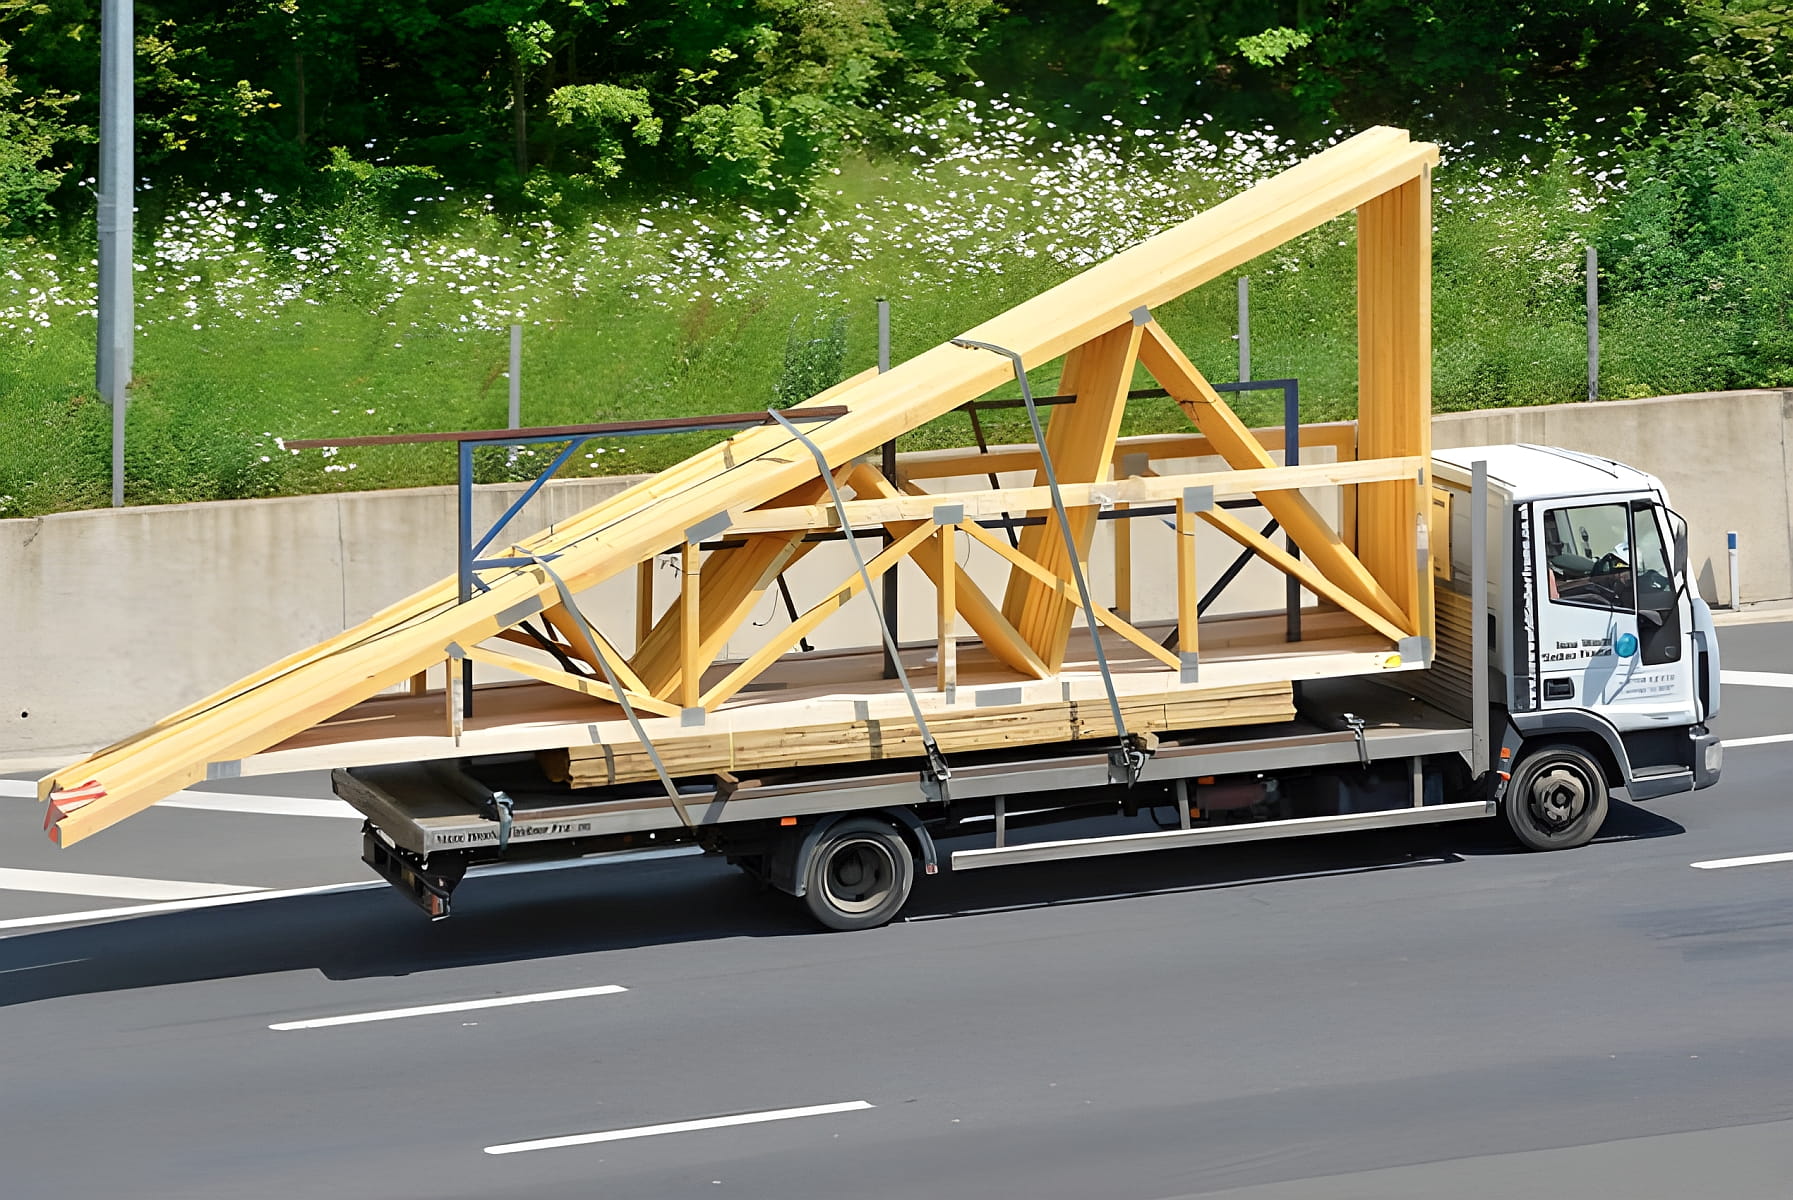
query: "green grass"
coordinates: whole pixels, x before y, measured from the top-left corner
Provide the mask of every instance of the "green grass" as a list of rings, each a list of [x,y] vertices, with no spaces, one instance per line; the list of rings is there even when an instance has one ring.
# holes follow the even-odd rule
[[[146,504],[451,482],[453,449],[438,445],[291,454],[276,439],[500,427],[506,418],[507,322],[523,322],[523,423],[549,425],[766,408],[777,394],[788,343],[843,317],[842,372],[875,362],[875,297],[893,301],[893,357],[898,363],[1071,276],[1092,260],[1206,206],[1299,155],[1257,135],[1229,140],[1193,129],[1055,144],[1045,130],[998,105],[975,137],[938,137],[910,160],[845,167],[832,193],[796,215],[715,209],[684,202],[508,222],[482,204],[444,195],[377,219],[365,208],[307,215],[266,200],[189,199],[140,247],[142,323],[127,431],[127,501]],[[1501,168],[1461,158],[1439,170],[1434,282],[1435,408],[1566,402],[1585,397],[1585,343],[1578,263],[1602,213],[1592,185],[1572,167]],[[92,279],[81,249],[16,240],[0,246],[0,517],[104,505],[108,494],[109,412],[92,391],[93,319],[81,312]],[[1355,414],[1355,244],[1348,217],[1251,263],[1254,376],[1299,378],[1306,421],[1345,419]],[[1619,397],[1735,384],[1735,323],[1635,296],[1614,301],[1603,316],[1604,394]],[[1217,383],[1236,378],[1234,277],[1223,277],[1166,306],[1156,316]],[[573,474],[655,470],[688,455],[708,438],[688,436],[593,443],[571,468]],[[955,414],[906,436],[906,449],[970,444],[969,424]],[[1124,422],[1128,434],[1185,427],[1169,401],[1140,401]],[[1279,396],[1258,393],[1233,400],[1250,424],[1280,423]],[[1017,410],[985,419],[992,441],[1025,439],[1026,419]],[[482,457],[482,480],[524,473],[550,449],[508,467],[501,453]],[[1056,363],[1033,374],[1036,393],[1055,389]]]

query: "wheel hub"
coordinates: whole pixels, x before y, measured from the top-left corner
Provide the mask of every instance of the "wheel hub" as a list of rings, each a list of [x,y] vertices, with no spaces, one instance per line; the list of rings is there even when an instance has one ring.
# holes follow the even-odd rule
[[[1532,807],[1541,820],[1554,828],[1566,825],[1578,818],[1587,805],[1588,796],[1587,784],[1577,771],[1559,766],[1542,773],[1532,784]]]
[[[825,881],[830,898],[837,907],[846,912],[866,912],[882,901],[892,885],[895,874],[895,865],[887,850],[873,842],[856,842],[838,849],[827,865]]]

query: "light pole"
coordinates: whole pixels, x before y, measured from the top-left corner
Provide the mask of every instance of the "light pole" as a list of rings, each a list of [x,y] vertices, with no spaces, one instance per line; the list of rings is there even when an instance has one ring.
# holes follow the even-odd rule
[[[112,408],[111,501],[113,506],[123,506],[125,410],[133,365],[133,253],[134,95],[132,0],[101,0],[100,153],[97,225],[99,242],[96,382],[99,395]]]

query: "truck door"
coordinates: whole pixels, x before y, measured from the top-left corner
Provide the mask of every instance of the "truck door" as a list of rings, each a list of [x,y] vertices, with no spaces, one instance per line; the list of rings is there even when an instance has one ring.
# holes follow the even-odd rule
[[[1671,567],[1663,515],[1651,498],[1625,496],[1536,502],[1533,506],[1537,621],[1539,700],[1541,707],[1598,709],[1622,731],[1690,722],[1694,719],[1688,616],[1682,610]]]

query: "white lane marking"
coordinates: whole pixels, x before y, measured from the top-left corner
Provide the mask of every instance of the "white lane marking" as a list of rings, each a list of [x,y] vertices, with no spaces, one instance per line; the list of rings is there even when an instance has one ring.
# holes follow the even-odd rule
[[[1793,852],[1778,853],[1694,862],[1691,866],[1698,869],[1718,869],[1786,862],[1793,862]]]
[[[158,801],[155,807],[276,816],[361,819],[362,815],[341,799],[184,790]],[[36,799],[36,785],[30,781],[0,780],[0,796]]]
[[[1722,739],[1724,747],[1728,749],[1770,744],[1783,743],[1793,741],[1793,733],[1787,733],[1734,739],[1730,738]]]
[[[1725,685],[1770,687],[1777,688],[1793,688],[1793,673],[1764,672],[1741,670],[1721,670],[1721,683]]]
[[[110,920],[128,917],[194,910],[297,897],[366,890],[387,886],[383,880],[370,881],[290,889],[271,889],[240,895],[226,895],[187,900],[0,920],[0,930],[34,928]]]
[[[271,900],[371,890],[387,886],[383,879],[286,889],[268,889],[237,895],[221,895],[162,903],[0,920],[0,930],[37,928],[236,905]],[[483,878],[517,874],[531,874],[594,866],[608,863],[681,857],[702,854],[701,847],[680,846],[661,849],[617,852],[578,859],[506,864],[490,867],[476,867],[469,871],[469,877]]]
[[[294,797],[250,794],[184,791],[157,802],[156,807],[261,815],[315,818],[364,819],[363,815],[346,802],[339,799]]]
[[[734,1115],[509,1143],[485,1147],[484,1152],[489,1155],[501,1155],[662,1135],[793,1119],[871,1109],[874,1105],[862,1100]]]
[[[144,900],[179,901],[261,892],[260,888],[231,885],[55,871],[0,868],[0,890]]]
[[[621,993],[629,989],[618,985],[597,986],[538,993],[368,1012],[270,1024],[268,1028],[275,1031],[293,1031],[400,1019],[412,1017],[495,1008]]]

